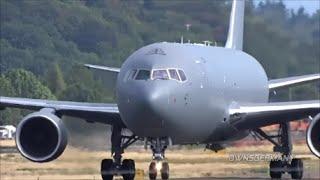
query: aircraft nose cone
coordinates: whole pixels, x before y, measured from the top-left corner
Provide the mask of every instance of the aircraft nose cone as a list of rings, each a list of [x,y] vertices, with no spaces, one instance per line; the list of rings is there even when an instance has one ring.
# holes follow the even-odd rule
[[[163,130],[166,128],[168,113],[169,106],[168,103],[170,91],[174,88],[164,81],[138,81],[129,88],[131,89],[124,89],[124,88],[120,91],[118,91],[118,105],[121,116],[126,126],[133,132],[137,135],[147,137],[155,137],[166,136],[167,132]]]
[[[135,99],[136,99],[136,103],[135,103],[140,112],[141,112],[139,116],[141,116],[140,118],[146,126],[156,128],[161,128],[163,125],[163,120],[162,116],[167,106],[166,104],[168,96],[167,95],[166,91],[162,89],[152,88],[153,87],[149,87],[145,88],[142,88],[140,92]]]

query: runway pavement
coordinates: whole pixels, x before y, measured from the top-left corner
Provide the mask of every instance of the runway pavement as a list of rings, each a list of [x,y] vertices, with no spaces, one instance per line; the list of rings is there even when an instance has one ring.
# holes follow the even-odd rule
[[[260,180],[270,180],[270,178],[253,177],[245,177],[241,178],[235,177],[205,177],[203,178],[184,178],[170,179],[173,180],[245,180],[249,179],[250,180],[250,179],[257,180],[255,179]],[[319,180],[316,178],[306,178],[309,180]],[[291,179],[290,177],[286,177],[283,179]]]
[[[171,179],[172,180],[227,180],[225,179],[230,180],[237,180],[241,179],[239,180],[243,179],[245,180],[248,179],[259,179],[263,180],[267,179],[269,180],[269,178],[264,178],[254,177],[250,178],[246,177],[245,178],[229,177],[206,177],[202,178],[187,178]]]

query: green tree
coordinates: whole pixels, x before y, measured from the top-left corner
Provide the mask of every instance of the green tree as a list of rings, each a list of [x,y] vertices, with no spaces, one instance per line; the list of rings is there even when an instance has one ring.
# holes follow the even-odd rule
[[[18,121],[21,117],[21,110],[17,109],[7,109],[5,110],[0,111],[0,125],[14,124],[15,126],[17,123],[17,119]],[[10,81],[3,75],[0,75],[0,96],[15,96],[15,93]]]
[[[20,69],[14,69],[0,76],[0,96],[12,96],[29,98],[50,99],[56,99],[49,89],[41,83],[39,79],[34,75],[30,72]],[[31,112],[17,109],[9,109],[9,108],[3,111],[0,111],[0,124],[11,124],[16,125],[26,114]]]
[[[5,73],[5,77],[10,81],[13,88],[16,96],[28,98],[51,99],[56,99],[48,87],[44,86],[36,77],[34,74],[28,71],[21,69],[15,69]]]
[[[98,101],[98,100],[101,96],[101,94],[92,88],[88,87],[85,85],[81,83],[75,83],[67,88],[62,94],[61,98],[65,100],[71,101],[90,102]]]
[[[72,101],[93,102],[110,102],[112,99],[112,93],[105,88],[103,86],[102,80],[97,77],[94,77],[91,71],[79,65],[75,65],[67,76],[68,78],[66,79],[68,85],[66,89],[60,94],[60,99]]]
[[[56,62],[52,64],[49,70],[46,75],[46,83],[50,90],[58,97],[61,92],[66,88],[66,86],[62,72],[59,65]]]
[[[0,96],[14,96],[15,94],[12,86],[10,82],[4,75],[0,75]]]
[[[30,71],[38,77],[44,77],[43,79],[55,95],[66,99],[79,100],[88,99],[99,102],[109,101],[113,98],[112,87],[104,87],[104,84],[113,84],[110,79],[103,79],[110,74],[104,73],[92,73],[87,71],[74,69],[75,64],[91,63],[119,67],[131,53],[141,47],[151,43],[164,41],[177,42],[182,35],[193,42],[201,42],[205,40],[218,41],[218,45],[223,45],[226,40],[231,5],[231,1],[221,1],[203,0],[198,2],[190,1],[167,1],[145,0],[124,2],[111,0],[89,1],[73,1],[53,0],[33,1],[26,0],[16,1],[0,1],[0,72],[4,72],[19,68]],[[256,8],[252,2],[246,3],[245,33],[244,50],[255,57],[264,67],[269,78],[276,78],[313,73],[319,72],[320,42],[320,10],[312,15],[306,13],[302,8],[296,12],[288,10],[282,1],[268,0],[261,2]],[[314,93],[308,93],[304,91],[292,90],[293,97],[315,98]],[[75,86],[92,95],[85,98],[83,93],[77,91],[78,97],[67,91],[76,90]],[[190,31],[186,32],[185,23],[193,24]],[[52,62],[58,63],[62,73],[53,66]],[[61,73],[62,78],[54,78]],[[62,79],[66,81],[64,88]],[[48,75],[50,70],[54,75]],[[285,91],[283,98],[287,97]],[[11,84],[16,89],[15,84]],[[55,80],[47,80],[51,78]]]

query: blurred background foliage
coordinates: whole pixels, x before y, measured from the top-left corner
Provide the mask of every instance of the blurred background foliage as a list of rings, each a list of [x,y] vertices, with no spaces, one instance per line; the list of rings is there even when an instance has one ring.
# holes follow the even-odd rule
[[[11,96],[93,102],[115,102],[115,76],[105,72],[92,72],[82,67],[82,63],[87,63],[120,67],[127,57],[137,49],[148,44],[161,41],[179,42],[182,34],[186,40],[198,43],[208,39],[222,46],[226,42],[231,5],[231,1],[214,1],[210,0],[188,1],[144,0],[129,1],[113,0],[82,1],[62,0],[45,0],[41,1],[29,0],[20,1],[0,0],[1,9],[0,70],[0,96]],[[319,73],[320,49],[320,10],[313,14],[307,14],[302,7],[296,12],[287,9],[281,1],[267,0],[256,6],[250,0],[246,5],[244,51],[254,56],[262,64],[270,78],[277,78],[314,73]],[[311,84],[278,92],[276,96],[272,95],[272,100],[302,100],[319,98],[319,84]],[[10,109],[0,112],[0,123],[17,124],[23,115],[23,111]],[[193,24],[188,32],[185,24]]]

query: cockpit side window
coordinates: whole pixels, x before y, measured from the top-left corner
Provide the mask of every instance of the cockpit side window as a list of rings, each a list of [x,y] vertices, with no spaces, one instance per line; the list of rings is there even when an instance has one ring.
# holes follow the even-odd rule
[[[136,78],[135,76],[135,80],[146,80],[150,79],[150,71],[148,70],[139,70],[137,73]]]
[[[174,69],[170,69],[168,70],[169,72],[170,78],[175,80],[180,81],[179,75],[178,74],[176,70]]]
[[[125,74],[124,81],[125,82],[127,82],[129,80],[133,80],[136,74],[137,70],[135,69],[133,69],[129,71]]]
[[[186,81],[186,79],[187,79],[185,74],[182,70],[178,70],[180,77],[181,81]]]
[[[169,78],[169,76],[167,70],[153,70],[152,77],[153,80],[168,80]]]
[[[134,79],[135,76],[137,71],[136,69],[135,69],[131,71],[128,77],[128,79]]]

